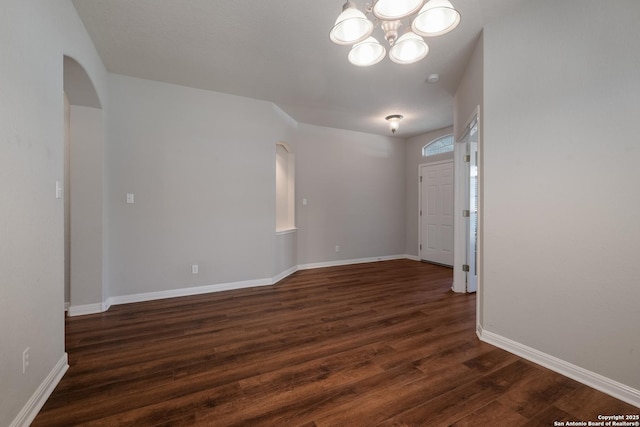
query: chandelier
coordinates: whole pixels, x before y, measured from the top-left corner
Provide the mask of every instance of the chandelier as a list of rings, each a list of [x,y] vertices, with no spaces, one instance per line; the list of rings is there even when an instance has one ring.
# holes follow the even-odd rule
[[[460,14],[448,0],[373,0],[373,4],[365,4],[365,13],[373,15],[373,22],[361,12],[353,1],[347,0],[330,33],[330,40],[339,45],[353,45],[347,57],[351,63],[358,66],[369,66],[379,63],[386,55],[386,49],[377,39],[372,36],[375,26],[379,23],[389,47],[389,58],[394,62],[400,64],[409,64],[419,61],[428,55],[429,48],[422,36],[429,37],[443,35],[454,29],[460,23]],[[402,20],[414,16],[409,28],[398,38],[399,29],[402,25]]]

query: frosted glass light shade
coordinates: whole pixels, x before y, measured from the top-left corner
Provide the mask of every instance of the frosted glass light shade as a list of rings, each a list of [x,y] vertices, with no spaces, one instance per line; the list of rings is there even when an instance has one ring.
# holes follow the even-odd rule
[[[429,48],[425,41],[421,37],[410,31],[407,32],[399,38],[389,52],[389,58],[394,62],[400,64],[410,64],[418,61],[424,58],[429,53]]]
[[[381,61],[385,56],[386,50],[374,37],[370,37],[365,40],[354,45],[348,55],[349,62],[357,66],[369,66],[374,65]]]
[[[424,36],[437,36],[445,34],[457,27],[460,21],[460,13],[454,9],[451,3],[447,0],[429,0],[422,8],[412,23],[412,30],[417,34]]]
[[[418,11],[424,3],[424,0],[378,0],[373,7],[373,14],[378,18],[384,20],[397,20],[402,19],[411,15]]]
[[[335,43],[341,45],[348,45],[357,43],[364,40],[372,34],[374,28],[374,24],[366,18],[362,12],[358,10],[353,2],[349,1],[343,6],[343,11],[338,17],[333,28],[330,30],[330,39]]]
[[[384,118],[389,122],[390,129],[392,133],[395,133],[399,128],[400,121],[403,117],[402,115],[394,114],[395,115],[390,115]]]

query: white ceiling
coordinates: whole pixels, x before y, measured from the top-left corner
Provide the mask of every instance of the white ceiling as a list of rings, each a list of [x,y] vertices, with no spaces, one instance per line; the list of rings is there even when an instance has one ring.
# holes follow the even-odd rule
[[[452,33],[427,40],[431,51],[425,59],[413,65],[397,65],[387,58],[375,66],[362,68],[351,65],[346,58],[349,47],[334,45],[328,38],[329,31],[342,8],[343,0],[72,0],[109,72],[271,101],[299,122],[386,135],[390,134],[384,117],[390,114],[404,114],[397,136],[409,137],[451,125],[453,118],[453,95],[481,30],[486,23],[499,17],[502,10],[524,0],[450,0],[462,15],[461,24]],[[432,73],[440,73],[439,83],[427,84],[426,77]],[[381,31],[378,27],[373,34],[384,43]],[[366,0],[356,0],[361,11]]]

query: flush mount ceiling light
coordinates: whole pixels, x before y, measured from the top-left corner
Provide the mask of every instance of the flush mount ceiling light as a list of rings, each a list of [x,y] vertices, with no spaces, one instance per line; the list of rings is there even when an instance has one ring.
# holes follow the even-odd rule
[[[401,64],[411,64],[423,59],[429,53],[429,48],[422,36],[429,37],[443,35],[454,29],[460,23],[460,13],[454,9],[449,0],[379,0],[373,0],[373,4],[365,4],[365,13],[372,15],[373,23],[364,13],[359,10],[354,2],[350,0],[344,4],[343,9],[330,32],[330,40],[339,45],[353,45],[347,59],[356,66],[369,66],[381,62],[387,51],[372,34],[378,22],[389,47],[389,58],[394,62]],[[415,15],[402,36],[398,37],[398,32],[405,19],[409,20]]]
[[[404,116],[397,114],[393,114],[395,115],[390,115],[384,118],[389,122],[390,129],[392,133],[394,133],[398,130],[400,121],[403,117]]]

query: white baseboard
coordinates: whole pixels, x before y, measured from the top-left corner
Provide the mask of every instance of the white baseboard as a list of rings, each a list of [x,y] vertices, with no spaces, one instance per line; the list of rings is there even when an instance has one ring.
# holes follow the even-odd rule
[[[105,304],[101,302],[99,303],[88,304],[75,306],[71,305],[68,308],[67,312],[70,317],[84,315],[100,313],[106,311]]]
[[[302,270],[320,268],[339,266],[367,263],[373,262],[394,260],[401,259],[412,259],[410,255],[406,255],[396,255],[364,258],[343,260],[339,260],[323,262],[304,264],[298,265],[298,270]]]
[[[196,295],[215,292],[262,286],[267,286],[273,284],[272,279],[257,279],[253,280],[226,283],[185,288],[181,288],[163,291],[109,297],[106,302],[109,306],[114,305],[148,301],[162,299]]]
[[[231,290],[262,286],[272,285],[294,273],[299,270],[356,264],[383,261],[402,259],[408,259],[419,261],[418,257],[404,254],[402,255],[397,255],[333,261],[299,265],[294,266],[280,273],[272,278],[259,279],[202,286],[176,289],[161,291],[109,297],[105,302],[78,306],[70,306],[68,312],[69,316],[75,316],[89,314],[100,313],[108,310],[111,305],[115,305],[194,295]]]
[[[175,289],[164,291],[109,297],[105,303],[106,309],[112,305],[124,304],[170,298],[195,295],[254,287],[273,285],[298,270],[298,265],[290,268],[270,279],[260,279],[209,285],[195,287]]]
[[[69,367],[68,362],[68,356],[65,352],[45,379],[40,385],[10,425],[10,427],[28,427],[33,421],[55,388],[58,384]]]
[[[300,268],[296,265],[275,276],[272,280],[272,284],[275,284],[292,274],[296,272]]]
[[[640,391],[591,371],[585,369],[535,349],[509,339],[502,336],[485,330],[478,324],[477,329],[478,338],[483,341],[517,355],[577,381],[600,391],[632,405],[640,408]]]

